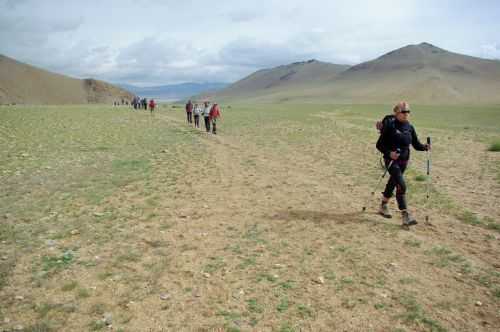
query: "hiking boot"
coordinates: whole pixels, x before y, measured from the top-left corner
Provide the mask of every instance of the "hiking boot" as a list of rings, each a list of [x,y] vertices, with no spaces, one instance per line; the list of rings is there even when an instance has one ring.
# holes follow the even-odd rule
[[[407,211],[402,211],[402,218],[403,226],[409,226],[416,225],[417,223],[416,219],[410,215],[411,214]]]
[[[379,214],[386,218],[392,218],[392,216],[389,211],[388,204],[386,203],[381,203],[380,207],[379,208]]]

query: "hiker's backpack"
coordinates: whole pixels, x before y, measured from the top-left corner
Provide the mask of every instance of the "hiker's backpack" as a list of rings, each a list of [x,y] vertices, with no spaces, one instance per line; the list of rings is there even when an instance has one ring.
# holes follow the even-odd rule
[[[376,144],[377,149],[382,153],[384,153],[389,148],[387,143],[385,140],[386,135],[382,135],[389,130],[394,127],[395,123],[395,116],[393,115],[386,115],[380,123],[380,127],[377,123],[377,129],[379,129],[380,134]]]

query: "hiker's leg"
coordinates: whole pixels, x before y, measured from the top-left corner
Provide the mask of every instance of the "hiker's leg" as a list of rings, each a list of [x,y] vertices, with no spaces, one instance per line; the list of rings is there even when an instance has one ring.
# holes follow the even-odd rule
[[[405,196],[407,187],[406,186],[405,180],[403,176],[403,174],[406,168],[406,164],[402,165],[399,165],[400,173],[399,171],[398,176],[396,179],[396,198],[398,205],[399,210],[406,210],[407,208],[406,200]]]
[[[387,203],[393,195],[394,191],[395,188],[397,184],[396,179],[398,173],[400,173],[400,170],[394,162],[388,170],[390,177],[386,185],[385,189],[383,193],[382,203]],[[388,166],[389,162],[386,161],[386,167]]]
[[[213,129],[212,130],[213,134],[216,134],[216,121],[214,120],[212,124]]]
[[[390,212],[388,207],[388,203],[393,195],[394,189],[396,185],[395,179],[393,177],[391,171],[392,165],[391,163],[391,168],[389,168],[390,177],[386,185],[384,192],[382,193],[382,197],[378,212],[380,212],[378,213],[386,218],[391,218],[392,216]],[[385,167],[388,167],[390,165],[390,161],[386,160],[385,163]]]

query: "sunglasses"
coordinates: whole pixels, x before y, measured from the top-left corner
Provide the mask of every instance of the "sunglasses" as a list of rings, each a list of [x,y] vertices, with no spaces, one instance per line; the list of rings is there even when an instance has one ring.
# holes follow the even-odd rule
[[[411,113],[410,112],[410,110],[403,110],[401,111],[400,112],[400,113],[407,114]]]

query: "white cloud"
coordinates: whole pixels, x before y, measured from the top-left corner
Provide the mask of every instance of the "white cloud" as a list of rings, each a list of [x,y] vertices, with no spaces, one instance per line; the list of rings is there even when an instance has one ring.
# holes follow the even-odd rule
[[[481,48],[481,56],[488,58],[496,59],[500,60],[500,43],[495,43],[497,44],[492,44],[482,45]]]
[[[67,0],[38,1],[34,0],[0,0],[0,53],[54,71],[79,77],[88,77],[146,85],[172,83],[186,81],[234,81],[258,69],[314,58],[324,61],[352,64],[372,59],[398,47],[426,41],[452,51],[491,58],[499,58],[498,32],[500,28],[496,13],[500,12],[500,4],[492,1],[478,0],[471,9],[469,1],[393,0],[366,1],[290,0],[286,2],[278,0],[233,1],[171,0],[91,0],[87,1]]]

